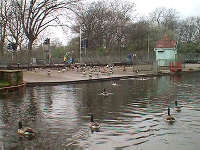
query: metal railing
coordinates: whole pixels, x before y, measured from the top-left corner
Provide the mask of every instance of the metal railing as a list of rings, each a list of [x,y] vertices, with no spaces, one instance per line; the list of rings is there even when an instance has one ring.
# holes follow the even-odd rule
[[[113,64],[120,64],[141,65],[149,64],[153,65],[153,63],[155,60],[155,56],[152,52],[149,56],[146,52],[135,52],[133,56],[133,52],[130,52],[126,51],[121,54],[112,54],[100,55],[91,53],[86,56],[82,56],[82,60],[81,64],[96,64],[100,65]],[[19,51],[21,52],[14,53],[8,52],[3,55],[4,56],[0,55],[0,66],[4,66],[15,65],[19,64],[24,66],[28,65],[28,52],[26,51]],[[177,61],[179,61],[183,63],[200,63],[200,54],[196,53],[191,53],[193,54],[178,54]],[[44,58],[40,53],[34,53],[33,51],[32,56],[32,63],[35,65],[49,65],[49,61],[45,59]],[[55,57],[57,58],[52,57],[50,63],[53,64],[64,64],[64,57],[59,58]],[[79,57],[75,57],[75,63],[80,63],[80,61]],[[131,54],[131,60],[129,57],[128,59],[128,54]]]

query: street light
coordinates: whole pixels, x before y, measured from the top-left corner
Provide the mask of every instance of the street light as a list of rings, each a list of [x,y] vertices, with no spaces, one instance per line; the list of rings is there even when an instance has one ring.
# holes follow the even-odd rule
[[[148,62],[149,60],[149,32],[147,33],[148,35],[147,43],[148,51]]]
[[[85,50],[85,58],[87,54],[88,43],[88,39],[87,36],[86,38],[84,34],[82,37],[82,30],[80,26],[80,63],[82,63],[82,49]]]
[[[82,53],[82,48],[81,50],[82,46],[82,44],[81,46],[82,42],[82,38],[81,40],[82,36],[81,38],[82,34],[82,31],[80,26],[80,65],[82,62],[82,55],[81,57]]]
[[[46,48],[45,52],[46,50],[46,56],[47,58],[45,59],[49,59],[48,60],[49,65],[51,60],[50,61],[51,57],[50,59],[51,56],[50,45],[50,38],[46,38],[43,44],[44,44]],[[47,56],[48,53],[48,58]]]

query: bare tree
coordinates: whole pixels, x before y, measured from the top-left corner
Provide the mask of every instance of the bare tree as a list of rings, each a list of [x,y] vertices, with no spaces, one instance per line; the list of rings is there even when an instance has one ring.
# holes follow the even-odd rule
[[[171,9],[167,9],[164,7],[159,7],[161,8],[157,8],[151,13],[150,14],[150,20],[153,24],[157,24],[156,25],[165,27],[168,31],[169,30],[175,31],[175,30],[177,26],[177,22],[179,18],[178,13],[175,9],[169,8]]]
[[[200,17],[189,17],[185,19],[181,21],[180,21],[178,30],[177,31],[177,32],[179,39],[180,42],[196,42],[200,40]]]
[[[30,63],[32,54],[32,47],[34,42],[37,38],[39,34],[43,32],[46,28],[48,28],[53,21],[55,21],[56,18],[51,14],[56,13],[59,15],[59,13],[62,13],[61,9],[66,9],[73,10],[74,6],[76,6],[80,0],[59,0],[61,1],[55,0],[19,0],[21,1],[16,1],[16,5],[21,18],[23,30],[28,40],[29,59],[29,63]]]
[[[22,21],[20,17],[19,11],[17,11],[17,8],[15,6],[15,1],[13,0],[11,0],[9,7],[10,9],[8,13],[8,20],[9,20],[7,24],[8,32],[10,39],[7,39],[12,41],[10,42],[14,42],[16,46],[16,50],[18,46],[19,46],[21,50],[22,44],[23,40],[24,42],[25,36],[25,35],[23,31],[22,25]]]
[[[2,0],[1,2],[0,0],[0,31],[1,29],[0,33],[1,31],[0,36],[0,53],[3,54],[4,50],[3,50],[5,46],[5,42],[7,34],[7,30],[8,16],[8,12],[9,6],[8,8],[9,3],[8,2],[10,1],[6,0]]]
[[[130,13],[133,12],[133,8],[135,7],[135,4],[129,2],[125,3],[121,1],[117,0],[116,0],[108,2],[106,1],[101,1],[90,3],[87,7],[80,9],[80,12],[78,12],[77,24],[81,29],[83,33],[82,37],[85,37],[89,39],[89,43],[93,43],[92,44],[88,44],[90,49],[105,48],[110,49],[114,49],[114,47],[120,47],[126,36],[124,31],[125,29],[126,24],[131,21],[130,17],[131,19]]]

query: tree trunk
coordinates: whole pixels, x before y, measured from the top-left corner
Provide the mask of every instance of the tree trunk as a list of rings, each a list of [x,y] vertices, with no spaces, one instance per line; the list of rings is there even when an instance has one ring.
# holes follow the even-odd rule
[[[28,45],[28,70],[29,70],[30,65],[32,69],[31,57],[32,59],[32,49],[33,41],[31,40],[29,40]]]
[[[2,33],[0,43],[0,50],[2,57],[4,54],[4,48],[5,44],[6,32],[6,27],[5,25],[1,31]],[[3,30],[3,31],[2,32],[2,30]]]
[[[0,55],[4,56],[2,55],[4,54],[3,47],[3,43],[4,42],[0,41]]]

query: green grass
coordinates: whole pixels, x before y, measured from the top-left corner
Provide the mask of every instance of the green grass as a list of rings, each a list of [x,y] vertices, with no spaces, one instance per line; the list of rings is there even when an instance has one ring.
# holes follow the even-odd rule
[[[10,86],[10,83],[6,81],[0,81],[0,88]]]

